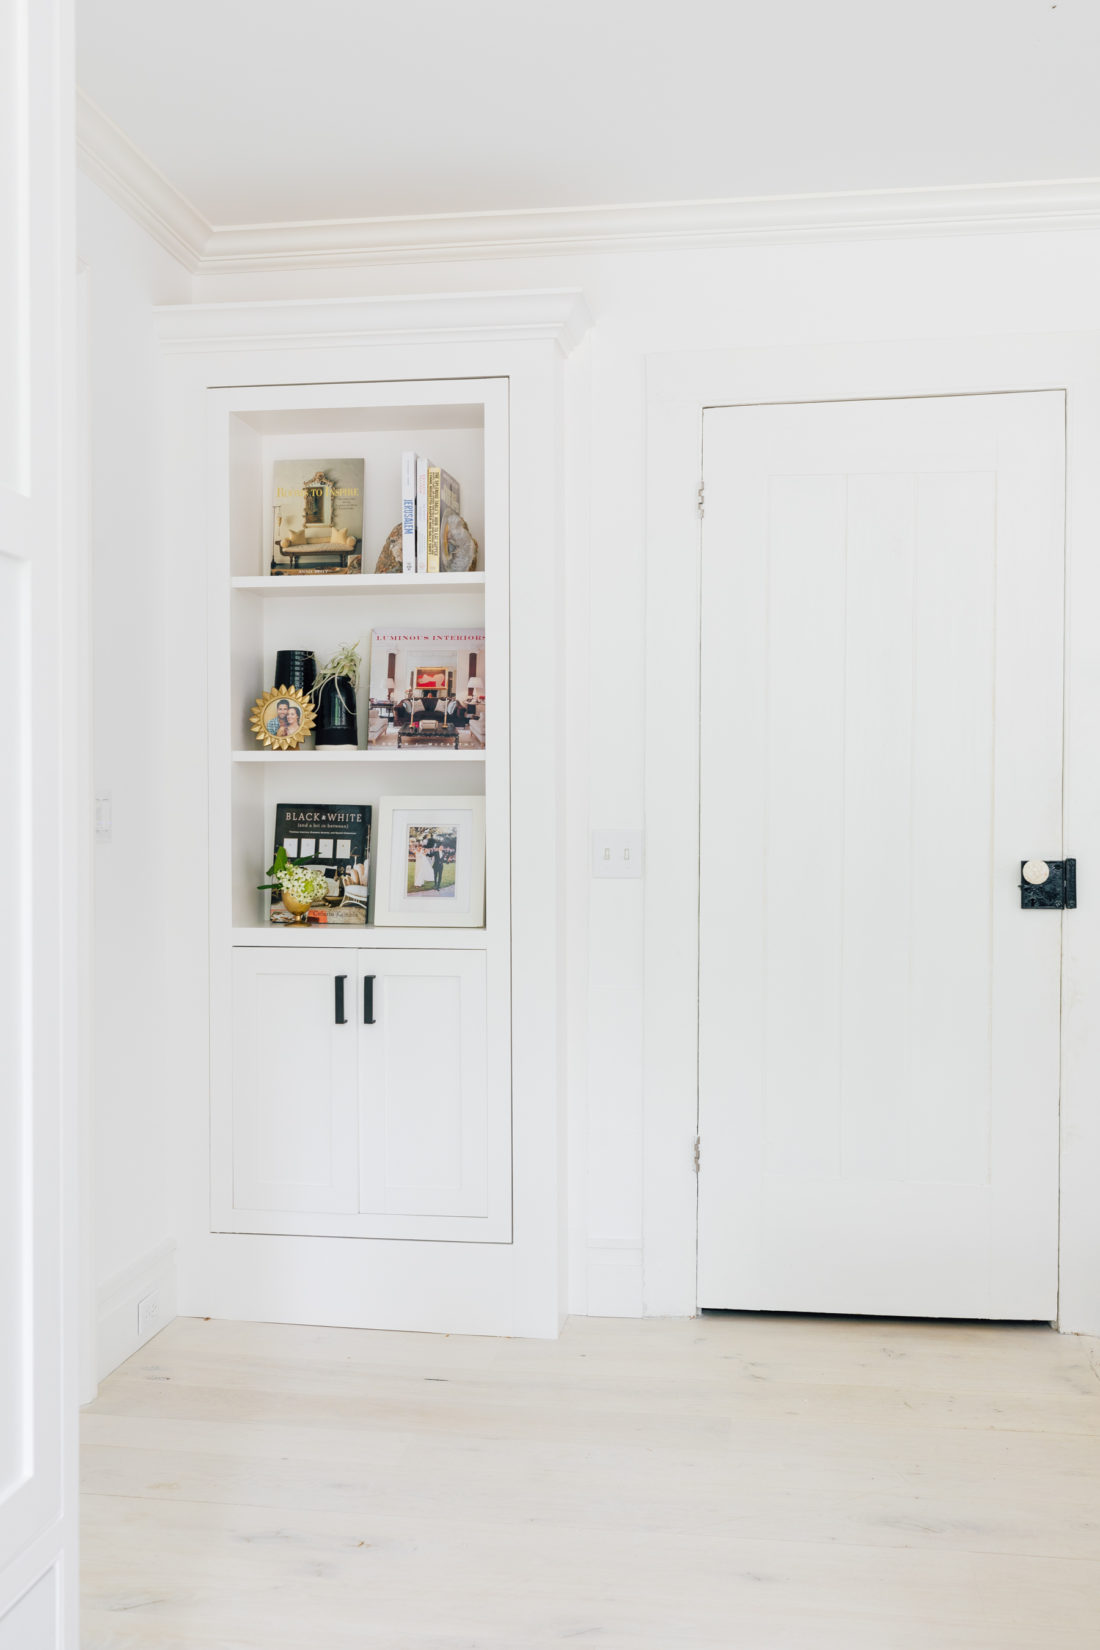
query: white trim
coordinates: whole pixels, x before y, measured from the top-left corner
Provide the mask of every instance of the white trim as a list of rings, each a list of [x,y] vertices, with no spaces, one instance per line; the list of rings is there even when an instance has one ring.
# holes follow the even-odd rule
[[[98,1295],[97,1378],[101,1381],[176,1316],[176,1245],[174,1240],[166,1240],[101,1286]],[[155,1328],[145,1336],[138,1333],[138,1304],[153,1288],[160,1291],[160,1314]]]
[[[1067,589],[1064,835],[1068,851],[1086,855],[1100,811],[1100,771],[1094,759],[1092,731],[1100,718],[1100,680],[1094,638],[1100,625],[1100,566],[1092,550],[1100,533],[1100,482],[1093,459],[1100,440],[1100,333],[1080,333],[817,345],[653,355],[647,358],[647,536],[645,1058],[644,1309],[647,1315],[688,1315],[696,1310],[695,1180],[690,1161],[697,1116],[697,980],[693,964],[670,970],[667,959],[698,956],[698,859],[694,855],[699,803],[698,747],[680,728],[681,706],[698,702],[698,682],[701,423],[704,406],[1062,389],[1067,393],[1066,555]],[[1095,1196],[1100,1129],[1094,1101],[1096,1058],[1088,1017],[1100,979],[1100,908],[1085,900],[1064,919],[1059,1329],[1075,1333],[1100,1334],[1100,1209]],[[674,700],[667,694],[667,661],[679,658],[681,690]]]
[[[203,273],[534,256],[693,249],[749,243],[943,234],[983,231],[1100,227],[1100,180],[1058,180],[1047,182],[618,205],[215,227],[202,257]]]
[[[203,274],[657,250],[683,250],[749,244],[1100,227],[1100,178],[560,208],[226,225],[213,225],[82,92],[77,94],[79,166],[189,270]]]
[[[76,95],[76,136],[78,165],[104,192],[126,211],[159,243],[192,273],[200,269],[213,227],[105,114],[79,89]]]
[[[73,940],[82,989],[78,999],[75,1033],[78,1136],[80,1278],[79,1283],[79,1397],[82,1404],[94,1399],[96,1386],[97,1296],[95,1285],[95,1126],[94,1083],[95,1025],[94,910],[95,864],[93,820],[94,800],[94,753],[92,579],[92,476],[91,351],[93,279],[89,265],[79,258],[76,279],[76,443],[75,484],[77,499],[72,577],[76,630],[74,667],[84,709],[74,720],[72,783],[76,829],[78,899]]]
[[[586,1315],[597,1317],[618,1317],[635,1318],[643,1315],[644,1293],[641,1243],[634,1240],[596,1237],[588,1241],[586,1252],[585,1284],[586,1292]]]
[[[158,306],[154,312],[163,349],[170,354],[338,346],[553,341],[567,354],[591,326],[591,315],[582,293],[572,288],[524,291],[322,300],[302,300]]]

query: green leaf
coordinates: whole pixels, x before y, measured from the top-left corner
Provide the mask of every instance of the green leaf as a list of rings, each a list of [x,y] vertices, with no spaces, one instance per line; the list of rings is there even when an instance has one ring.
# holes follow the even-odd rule
[[[266,875],[271,876],[277,876],[286,870],[289,862],[285,848],[281,844],[276,852],[273,864],[267,868]]]

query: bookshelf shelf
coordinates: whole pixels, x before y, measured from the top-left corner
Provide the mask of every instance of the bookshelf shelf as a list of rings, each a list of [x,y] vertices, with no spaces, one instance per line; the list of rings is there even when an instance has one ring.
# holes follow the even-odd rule
[[[429,751],[409,750],[399,752],[335,748],[315,750],[279,751],[262,749],[232,751],[232,761],[239,763],[280,763],[289,767],[300,764],[387,765],[395,767],[428,763],[443,765],[485,764],[486,751]]]
[[[259,924],[234,928],[230,934],[233,946],[260,947],[293,951],[299,949],[433,950],[486,950],[488,931],[484,928],[423,928],[377,927],[370,924],[359,928],[339,927],[277,926]]]
[[[266,597],[296,597],[300,596],[341,597],[357,594],[384,595],[419,595],[431,593],[484,591],[486,575],[482,572],[460,574],[321,575],[236,577],[230,581],[233,591]]]

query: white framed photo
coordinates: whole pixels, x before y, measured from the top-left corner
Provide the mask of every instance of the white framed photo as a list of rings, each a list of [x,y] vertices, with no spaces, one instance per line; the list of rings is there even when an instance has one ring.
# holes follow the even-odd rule
[[[379,804],[378,843],[374,917],[375,925],[480,927],[484,925],[485,841],[484,798],[479,796],[415,796],[382,798]]]

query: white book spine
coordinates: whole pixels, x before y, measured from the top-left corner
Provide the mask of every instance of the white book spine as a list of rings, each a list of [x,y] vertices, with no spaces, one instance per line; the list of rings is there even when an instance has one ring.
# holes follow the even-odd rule
[[[427,481],[429,461],[418,455],[416,463],[416,572],[421,573],[427,572]]]
[[[418,461],[416,452],[405,452],[402,457],[402,569],[405,574],[416,573],[416,533],[417,471]]]

